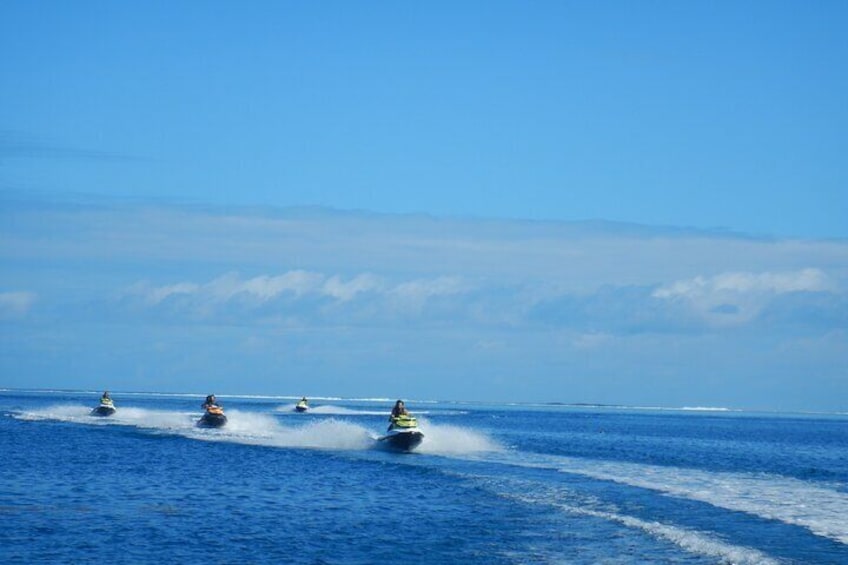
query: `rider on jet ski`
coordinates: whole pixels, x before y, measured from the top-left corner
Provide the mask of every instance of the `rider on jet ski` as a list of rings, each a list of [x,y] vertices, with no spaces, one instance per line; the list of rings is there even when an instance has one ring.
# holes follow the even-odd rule
[[[405,407],[403,400],[397,400],[391,412],[390,419],[394,419],[400,416],[405,415],[409,415],[409,413]]]
[[[202,408],[208,411],[215,411],[215,409],[222,410],[222,406],[216,402],[216,398],[214,394],[211,394],[206,397],[206,401],[202,404]]]
[[[388,429],[391,430],[399,421],[404,420],[414,420],[411,415],[407,410],[403,401],[401,400],[397,400],[391,412],[390,419],[390,424]]]

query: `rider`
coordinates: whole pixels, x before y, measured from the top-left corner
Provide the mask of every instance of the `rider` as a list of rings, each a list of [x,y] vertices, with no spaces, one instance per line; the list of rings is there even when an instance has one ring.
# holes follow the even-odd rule
[[[391,412],[390,418],[390,423],[389,428],[390,431],[399,418],[411,416],[407,410],[403,401],[401,400],[397,400]]]
[[[391,412],[390,420],[393,420],[401,416],[409,415],[409,413],[405,407],[403,400],[397,400]]]
[[[111,398],[109,391],[104,391],[101,397],[100,401],[101,405],[113,406],[113,401]]]
[[[211,394],[206,397],[206,401],[202,404],[202,408],[208,411],[213,408],[222,408],[222,406],[216,402],[216,398],[214,394]]]

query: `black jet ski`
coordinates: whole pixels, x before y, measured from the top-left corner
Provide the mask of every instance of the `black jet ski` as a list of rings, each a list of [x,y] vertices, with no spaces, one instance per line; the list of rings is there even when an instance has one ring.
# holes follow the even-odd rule
[[[308,409],[308,403],[306,398],[304,398],[298,402],[295,407],[296,412],[306,412]]]
[[[218,406],[209,406],[202,417],[197,422],[197,427],[212,428],[218,428],[224,426],[227,422],[227,417],[225,416],[222,408]]]
[[[111,416],[116,413],[116,409],[113,403],[101,401],[100,405],[92,410],[90,414],[91,416],[106,417]]]
[[[422,442],[424,435],[418,428],[416,418],[410,415],[403,415],[392,418],[386,435],[377,439],[384,445],[393,449],[403,451],[412,451]]]

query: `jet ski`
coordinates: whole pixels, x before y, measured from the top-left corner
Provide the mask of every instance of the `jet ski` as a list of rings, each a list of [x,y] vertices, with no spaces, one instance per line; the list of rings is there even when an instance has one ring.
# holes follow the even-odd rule
[[[377,440],[386,446],[396,450],[409,452],[416,448],[423,440],[424,435],[418,428],[416,418],[410,415],[403,415],[392,418],[386,435],[379,438]]]
[[[227,422],[227,417],[225,416],[222,408],[218,406],[210,406],[206,408],[204,415],[197,421],[197,427],[212,428],[218,428],[224,426]]]
[[[298,412],[306,412],[308,409],[308,403],[306,399],[305,398],[301,400],[296,404],[295,409]]]
[[[111,416],[116,413],[116,409],[111,402],[103,402],[101,401],[100,405],[92,410],[90,414],[91,416],[106,417]]]

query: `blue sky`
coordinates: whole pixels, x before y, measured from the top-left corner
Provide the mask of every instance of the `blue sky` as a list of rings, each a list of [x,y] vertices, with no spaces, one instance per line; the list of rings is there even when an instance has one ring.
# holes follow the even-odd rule
[[[11,2],[0,5],[0,323],[3,334],[0,385],[365,396],[690,405],[845,410],[848,384],[848,189],[846,183],[848,115],[848,8],[843,2],[485,2],[441,3]]]

